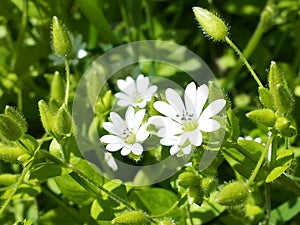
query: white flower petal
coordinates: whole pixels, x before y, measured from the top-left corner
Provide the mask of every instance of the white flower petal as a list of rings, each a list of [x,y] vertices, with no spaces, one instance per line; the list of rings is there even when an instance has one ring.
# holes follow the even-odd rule
[[[112,135],[105,135],[101,137],[100,140],[101,142],[106,143],[120,143],[120,138],[118,136]]]
[[[188,133],[189,135],[189,137],[188,137],[191,144],[195,146],[200,146],[202,143],[202,133],[197,129],[195,129],[195,130]]]
[[[153,116],[151,117],[150,117],[148,121],[149,121],[149,123],[154,125],[155,126],[159,128],[160,127],[172,127],[169,129],[181,129],[182,125],[167,117],[159,116]]]
[[[125,130],[126,126],[125,128],[125,124],[123,120],[119,115],[120,114],[114,113],[116,112],[111,112],[110,114],[110,118],[112,122],[117,133],[120,133]]]
[[[155,85],[150,86],[143,94],[142,97],[145,98],[149,99],[150,100],[153,95],[157,90],[158,87]]]
[[[149,124],[143,124],[137,131],[136,136],[136,140],[137,142],[141,142],[145,141],[148,137],[149,136],[149,132],[147,130],[147,125]]]
[[[199,121],[199,125],[198,128],[202,131],[208,132],[212,132],[218,130],[220,127],[219,121],[218,123],[217,121],[212,119],[207,119],[209,120],[204,120],[200,123]]]
[[[136,132],[137,132],[137,131],[141,125],[142,122],[144,118],[145,113],[145,109],[141,109],[143,110],[140,110],[135,113],[134,120],[134,127],[133,131]]]
[[[186,132],[182,133],[179,137],[179,145],[184,145],[186,141],[189,137],[189,132]]]
[[[185,107],[181,98],[177,92],[174,89],[168,88],[165,93],[166,98],[169,104],[176,110],[176,114],[180,114],[180,115],[185,111]]]
[[[121,100],[132,101],[132,98],[129,96],[121,92],[119,92],[115,94],[116,98],[120,99]]]
[[[143,151],[143,148],[141,144],[137,143],[133,144],[131,147],[131,151],[136,155],[141,155]]]
[[[131,99],[130,101],[124,100],[118,100],[117,103],[117,105],[123,107],[131,105],[135,106],[134,105],[134,103]]]
[[[119,89],[123,91],[125,89],[130,85],[134,83],[134,80],[130,77],[129,76],[125,78],[127,79],[125,80],[121,80],[121,79],[117,81],[117,85],[119,88]]]
[[[162,127],[162,128],[158,130],[157,135],[158,137],[162,137],[173,136],[177,134],[181,134],[182,133],[182,129],[178,128],[179,127],[171,126],[167,125],[166,127]]]
[[[196,91],[196,86],[194,82],[192,82],[188,84],[185,90],[184,97],[186,110],[190,113],[188,114],[194,114],[195,112],[195,106],[197,94]]]
[[[133,83],[127,86],[127,87],[122,90],[122,91],[131,97],[134,98],[136,94],[136,85],[137,84]]]
[[[191,145],[189,145],[181,149],[182,152],[187,155],[191,153],[192,147],[191,149]]]
[[[167,117],[168,117],[174,120],[179,122],[180,121],[181,121],[179,117],[180,117],[178,113],[172,106],[165,102],[161,101],[158,101],[153,104],[153,105],[156,110]],[[181,111],[180,115],[182,113]],[[177,115],[179,116],[176,116]]]
[[[178,138],[179,140],[178,136],[167,136],[169,137],[162,138],[160,141],[161,144],[165,146],[170,146],[177,145],[178,143]]]
[[[122,134],[116,130],[113,124],[114,123],[108,122],[104,122],[102,125],[104,129],[110,133],[120,136]]]
[[[210,119],[213,116],[219,113],[224,107],[226,103],[227,102],[223,99],[218,99],[209,104],[202,113],[199,120],[199,123],[203,121],[204,120]]]
[[[136,82],[137,90],[138,93],[144,93],[147,89],[149,85],[149,78],[147,77],[142,76],[144,75],[139,75],[137,78]]]
[[[111,153],[107,152],[105,152],[104,155],[105,160],[107,164],[113,171],[117,171],[118,169],[118,167],[115,160],[114,159],[114,158]]]
[[[119,144],[114,143],[116,144],[108,144],[106,147],[107,150],[111,152],[114,152],[119,150],[125,145],[118,143]]]
[[[208,96],[209,90],[207,85],[204,84],[197,88],[196,101],[195,105],[195,109],[197,117],[197,118],[199,117],[208,98]]]
[[[134,129],[135,120],[134,109],[132,106],[129,106],[125,114],[125,119],[127,126],[130,131],[133,131]]]
[[[146,99],[144,99],[140,102],[134,104],[140,108],[145,108],[146,104]]]
[[[180,150],[177,145],[173,145],[170,149],[170,155],[174,155]]]
[[[127,147],[129,146],[124,146],[121,151],[121,155],[124,156],[128,156],[126,155],[130,154],[131,150]]]

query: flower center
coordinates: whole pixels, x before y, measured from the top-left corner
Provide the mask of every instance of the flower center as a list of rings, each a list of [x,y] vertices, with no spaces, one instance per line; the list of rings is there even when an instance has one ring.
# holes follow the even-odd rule
[[[176,117],[179,117],[182,122],[182,128],[184,132],[188,132],[194,130],[198,127],[198,121],[193,119],[194,115],[195,114],[190,113],[186,110],[183,110],[182,114],[180,115],[176,115]]]
[[[130,144],[134,144],[136,141],[136,134],[135,134],[127,128],[123,131],[123,132],[125,143]]]
[[[136,92],[134,97],[134,101],[137,103],[140,103],[144,100],[143,99],[140,93],[138,92]]]

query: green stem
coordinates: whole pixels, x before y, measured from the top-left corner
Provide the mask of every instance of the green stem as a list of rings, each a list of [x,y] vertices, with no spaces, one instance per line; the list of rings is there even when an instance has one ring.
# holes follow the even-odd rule
[[[264,184],[265,186],[265,196],[266,212],[266,216],[265,225],[269,225],[270,218],[271,214],[271,203],[270,188],[270,184],[266,183]]]
[[[267,30],[269,28],[269,24],[272,19],[272,15],[271,17],[270,14],[272,9],[273,0],[269,0],[266,4],[265,8],[264,9],[261,14],[259,22],[254,32],[246,46],[243,52],[244,57],[247,59],[251,56],[254,50],[255,50],[263,35]],[[243,61],[240,59],[235,66],[228,75],[226,80],[223,82],[224,88],[227,88],[230,82],[234,80],[235,76],[236,77],[243,65]]]
[[[269,150],[269,148],[274,138],[274,134],[272,133],[271,137],[269,138],[264,150],[253,172],[248,181],[248,185],[252,185],[251,184],[255,179],[265,159]]]
[[[120,204],[123,204],[127,209],[132,210],[136,210],[136,208],[132,206],[123,199],[121,198],[117,195],[109,191],[102,186],[97,183],[93,180],[91,179],[85,174],[73,165],[62,161],[49,153],[49,152],[41,150],[40,152],[44,157],[53,162],[63,167],[71,169],[74,173],[72,176],[76,179],[75,180],[84,182],[84,186],[86,189],[86,184],[87,184],[94,188],[89,188],[89,190],[94,192],[95,195],[99,195],[100,191],[106,194],[114,201]],[[157,222],[151,217],[147,215],[146,216],[147,220],[152,223],[157,224]]]
[[[65,100],[65,104],[68,105],[69,98],[70,86],[70,69],[69,60],[67,57],[65,60],[66,79],[66,85]]]
[[[27,24],[28,10],[28,0],[23,0],[23,9],[21,21],[19,34],[18,35],[16,43],[16,47],[13,55],[12,58],[10,66],[11,71],[14,71],[15,69],[15,67],[18,57],[22,43],[23,39],[26,29]]]
[[[143,2],[145,6],[145,10],[147,23],[148,27],[149,35],[150,39],[154,39],[154,28],[152,16],[149,2],[148,0],[144,0]]]
[[[250,72],[253,77],[259,86],[263,88],[264,87],[256,74],[245,57],[243,54],[235,44],[234,44],[226,35],[225,40],[234,50],[239,56],[241,59],[245,64],[247,68]]]
[[[30,169],[32,164],[32,162],[31,162],[27,164],[24,168],[22,172],[22,173],[18,179],[17,183],[14,186],[5,202],[0,210],[0,219],[2,215],[8,206],[12,199],[14,195],[17,191],[19,187],[22,183],[26,175]]]

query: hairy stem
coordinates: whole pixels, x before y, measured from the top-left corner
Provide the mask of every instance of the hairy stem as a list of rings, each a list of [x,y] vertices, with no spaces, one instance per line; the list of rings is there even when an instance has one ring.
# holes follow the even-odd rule
[[[24,179],[26,175],[30,169],[32,164],[32,162],[29,162],[24,168],[18,180],[14,185],[14,186],[11,191],[8,197],[4,203],[0,210],[0,217],[1,219],[2,215],[8,206],[12,199],[14,195],[17,191],[19,187],[23,182]]]
[[[272,134],[268,140],[268,141],[262,154],[260,157],[259,161],[258,161],[256,166],[248,181],[248,185],[250,185],[255,179],[265,159],[269,150],[269,148],[274,138],[274,134]]]
[[[66,85],[65,100],[65,104],[68,105],[69,98],[70,86],[70,70],[69,59],[66,58],[65,61],[66,78]]]
[[[41,150],[40,152],[44,157],[53,162],[63,167],[71,169],[73,172],[72,177],[80,184],[85,188],[87,188],[91,191],[96,195],[99,195],[101,191],[102,192],[106,194],[114,201],[125,206],[128,210],[136,210],[136,208],[132,206],[123,199],[121,198],[117,195],[111,192],[91,179],[85,174],[73,165],[62,161],[49,153],[49,152]],[[147,215],[146,216],[147,220],[152,223],[157,224],[157,223],[151,216]]]
[[[264,33],[269,29],[269,25],[272,18],[270,14],[272,10],[273,0],[269,0],[266,4],[265,8],[264,9],[261,14],[259,22],[254,32],[246,46],[243,52],[244,57],[247,59],[251,56],[253,52],[256,48],[260,41]],[[233,81],[239,72],[243,65],[243,60],[240,59],[236,64],[234,68],[231,70],[223,84],[225,89],[226,88],[227,88],[230,82]]]
[[[260,80],[249,63],[243,54],[235,44],[226,36],[225,39],[226,43],[230,45],[239,56],[244,63],[251,74],[259,86],[263,88],[263,86]]]

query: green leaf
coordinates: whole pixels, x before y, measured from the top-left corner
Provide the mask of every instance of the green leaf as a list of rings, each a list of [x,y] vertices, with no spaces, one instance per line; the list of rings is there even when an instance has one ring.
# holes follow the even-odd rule
[[[233,141],[236,141],[238,138],[240,134],[239,120],[238,120],[237,116],[236,116],[231,108],[230,107],[227,111],[227,117],[229,130],[230,136]]]
[[[294,217],[300,213],[300,198],[298,197],[299,198],[295,198],[284,203],[275,209],[271,211],[271,213],[270,222],[273,224],[278,224],[276,225],[284,224]]]
[[[233,169],[241,175],[246,178],[250,178],[249,177],[253,171],[260,156],[264,148],[262,145],[254,141],[248,140],[240,140],[236,148],[231,147],[229,148],[224,148],[222,149],[222,153],[227,161]],[[263,174],[259,173],[257,177],[258,181],[259,180],[263,179]]]
[[[165,189],[159,188],[149,188],[151,189],[139,190],[135,190],[134,193],[135,193],[146,208],[149,213],[154,216],[159,215],[164,213],[172,207],[177,200],[177,199],[176,195],[172,192]]]
[[[278,155],[275,163],[276,167],[271,170],[266,179],[267,184],[268,183],[272,182],[282,175],[291,165],[294,158],[294,152],[291,150],[282,150]]]
[[[77,3],[80,9],[90,22],[97,29],[99,34],[103,40],[111,42],[115,42],[116,40],[115,36],[105,16],[101,7],[101,4],[97,4],[97,1],[91,0],[76,0]]]
[[[62,171],[61,167],[51,162],[44,162],[36,165],[31,169],[30,176],[32,179],[36,178],[40,180],[44,180],[48,178],[58,176],[60,175]]]

